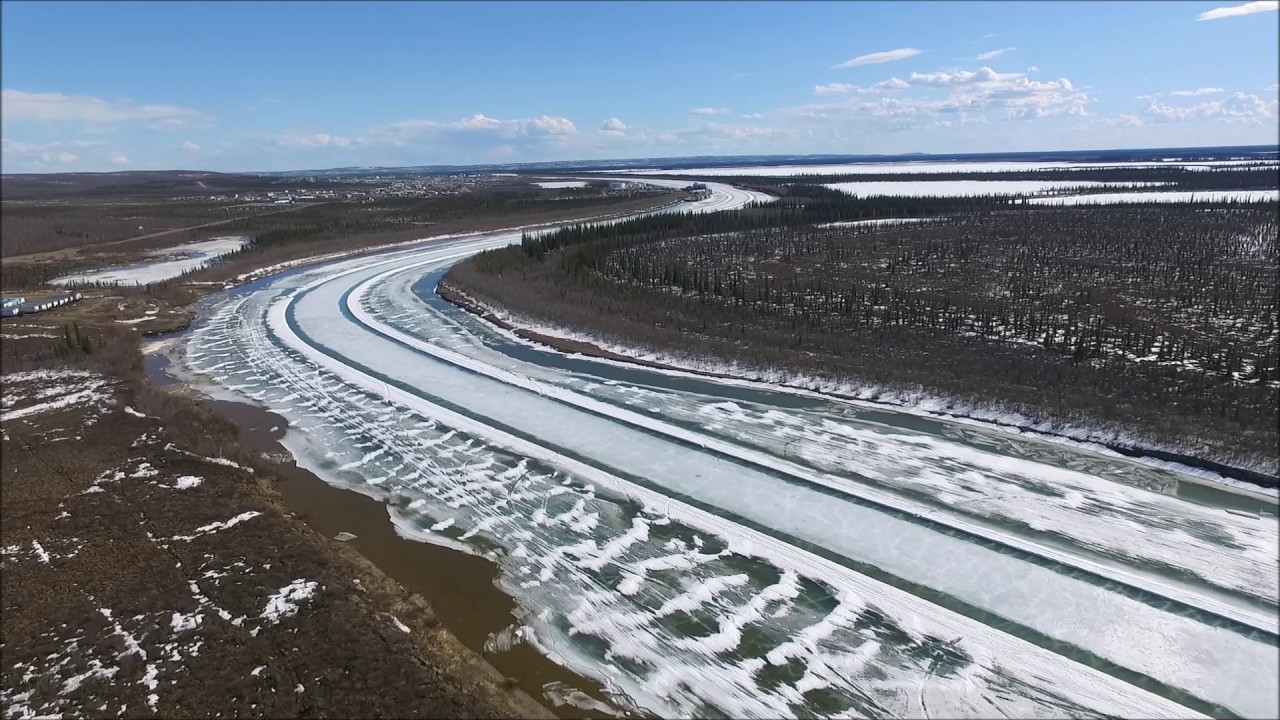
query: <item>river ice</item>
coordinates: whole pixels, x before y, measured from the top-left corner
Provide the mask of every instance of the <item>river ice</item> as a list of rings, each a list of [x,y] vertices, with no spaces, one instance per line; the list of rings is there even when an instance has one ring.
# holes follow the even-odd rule
[[[519,602],[522,639],[583,674],[620,689],[629,700],[664,716],[1101,716],[1183,717],[1221,710],[1270,717],[1276,714],[1276,522],[1177,497],[1177,474],[1030,439],[832,402],[799,408],[709,395],[670,384],[617,381],[604,363],[593,373],[571,372],[511,355],[475,319],[425,303],[412,290],[416,278],[483,248],[519,241],[518,231],[471,237],[313,267],[223,302],[187,340],[184,362],[212,391],[257,401],[290,420],[286,446],[327,481],[387,500],[399,531],[459,544],[499,562],[502,586]]]

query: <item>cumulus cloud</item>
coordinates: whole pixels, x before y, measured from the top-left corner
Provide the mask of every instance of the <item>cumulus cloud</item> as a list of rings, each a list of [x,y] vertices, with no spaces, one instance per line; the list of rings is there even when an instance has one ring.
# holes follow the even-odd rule
[[[1255,95],[1238,92],[1229,97],[1205,102],[1190,106],[1173,106],[1165,104],[1158,99],[1152,98],[1146,112],[1157,120],[1169,122],[1180,122],[1210,119],[1217,119],[1233,122],[1255,122],[1277,117],[1280,101],[1273,99],[1269,102]]]
[[[289,131],[274,138],[274,143],[277,147],[296,149],[337,148],[344,148],[352,145],[352,139],[335,136],[325,133],[309,133]]]
[[[856,57],[839,64],[836,68],[846,68],[858,66],[885,63],[906,59],[920,54],[922,51],[912,48],[902,48],[893,50],[871,53]]]
[[[1172,91],[1169,95],[1178,96],[1198,96],[1222,93],[1226,91],[1222,88],[1207,87],[1191,90],[1182,90]]]
[[[1029,74],[1039,74],[1042,70],[1037,66],[1033,65],[1028,68],[1026,72]]]
[[[1044,81],[1031,79],[1022,73],[1002,73],[985,66],[977,70],[950,70],[927,73],[913,73],[906,78],[891,78],[867,88],[838,83],[814,88],[818,94],[828,96],[847,95],[847,101],[834,98],[829,104],[813,104],[787,110],[786,114],[800,122],[819,126],[842,122],[863,123],[866,129],[897,130],[948,127],[973,123],[987,123],[997,116],[1009,121],[1077,115],[1084,117],[1093,98],[1066,78]],[[875,100],[858,97],[871,94],[883,96]]]
[[[937,87],[945,87],[985,83],[990,84],[1011,81],[1023,76],[1017,73],[999,73],[985,66],[976,71],[969,71],[961,70],[950,72],[924,73],[912,73],[906,81],[898,81],[906,85]]]
[[[111,164],[118,166],[126,166],[130,164],[129,158],[121,152],[114,152],[111,158]]]
[[[604,133],[614,135],[621,135],[626,132],[627,126],[619,119],[615,117],[611,117],[603,122],[599,129]]]
[[[857,90],[858,86],[852,84],[834,83],[826,85],[815,85],[814,90],[815,94],[821,95],[838,94],[843,94],[848,92]]]
[[[702,107],[691,110],[691,113],[698,115],[710,115],[727,114],[731,111],[726,108]]]
[[[181,150],[187,152],[196,152],[200,150],[200,146],[193,142],[188,140],[182,143],[180,147]]]
[[[1256,0],[1239,5],[1216,8],[1202,13],[1197,17],[1197,21],[1206,21],[1273,11],[1280,9],[1280,0]]]
[[[156,128],[171,128],[184,127],[208,118],[202,113],[193,109],[170,105],[138,104],[129,99],[111,100],[93,96],[71,96],[60,93],[32,93],[6,88],[0,94],[0,114],[6,121],[77,122],[96,125],[143,123]]]
[[[757,113],[749,113],[741,116],[745,119],[754,120],[764,119],[764,115]]]
[[[834,83],[826,85],[818,85],[814,87],[815,94],[823,95],[846,94],[850,93],[863,94],[875,94],[886,93],[905,89],[911,86],[906,82],[897,78],[891,78],[866,88],[860,87],[854,84]]]
[[[982,53],[976,56],[976,59],[980,61],[992,60],[1016,49],[1015,47],[1008,47]]]
[[[0,143],[0,153],[9,172],[18,170],[57,171],[103,169],[111,165],[116,157],[125,157],[104,141],[86,140],[61,141],[42,144],[21,142],[5,138]]]

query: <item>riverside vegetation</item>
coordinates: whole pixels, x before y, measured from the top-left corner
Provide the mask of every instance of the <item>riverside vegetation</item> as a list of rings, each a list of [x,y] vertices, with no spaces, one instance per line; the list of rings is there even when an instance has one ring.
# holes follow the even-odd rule
[[[520,245],[486,252],[452,268],[443,285],[524,319],[671,356],[724,363],[764,373],[790,372],[902,394],[922,392],[947,398],[958,413],[968,406],[994,409],[1115,439],[1119,445],[1161,449],[1241,469],[1253,480],[1274,484],[1280,392],[1277,211],[1276,202],[1150,203],[1065,207],[1027,205],[1008,197],[880,197],[861,199],[792,178],[749,178],[750,184],[781,196],[776,202],[708,215],[659,215],[606,226],[575,226],[552,234],[526,235]],[[1143,182],[1179,178],[1205,188],[1201,178],[1216,176],[1232,187],[1277,186],[1276,170],[1169,171],[1092,173],[1090,179]]]

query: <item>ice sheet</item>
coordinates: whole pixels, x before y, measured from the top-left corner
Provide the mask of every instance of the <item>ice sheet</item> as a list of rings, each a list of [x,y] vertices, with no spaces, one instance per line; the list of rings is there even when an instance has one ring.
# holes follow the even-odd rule
[[[51,284],[75,284],[98,283],[140,285],[159,282],[199,268],[219,257],[239,249],[252,240],[246,236],[228,236],[161,249],[149,254],[162,259],[126,266],[114,267],[52,279]]]

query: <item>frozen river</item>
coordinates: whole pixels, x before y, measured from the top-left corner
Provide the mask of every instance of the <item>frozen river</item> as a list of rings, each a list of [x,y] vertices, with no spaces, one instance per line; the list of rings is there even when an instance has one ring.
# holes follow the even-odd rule
[[[438,300],[432,291],[444,268],[474,253],[520,240],[517,231],[459,237],[307,268],[220,300],[185,342],[185,367],[213,392],[256,402],[290,420],[286,444],[299,460],[330,483],[387,499],[390,517],[403,534],[489,556],[501,567],[500,584],[523,608],[510,640],[526,642],[616,692],[618,698],[664,716],[899,716],[972,717],[1277,715],[1277,528],[1274,499],[1209,488],[1175,472],[992,430],[756,387],[566,356],[521,342]],[[728,209],[763,197],[714,183],[712,197],[683,211]]]

